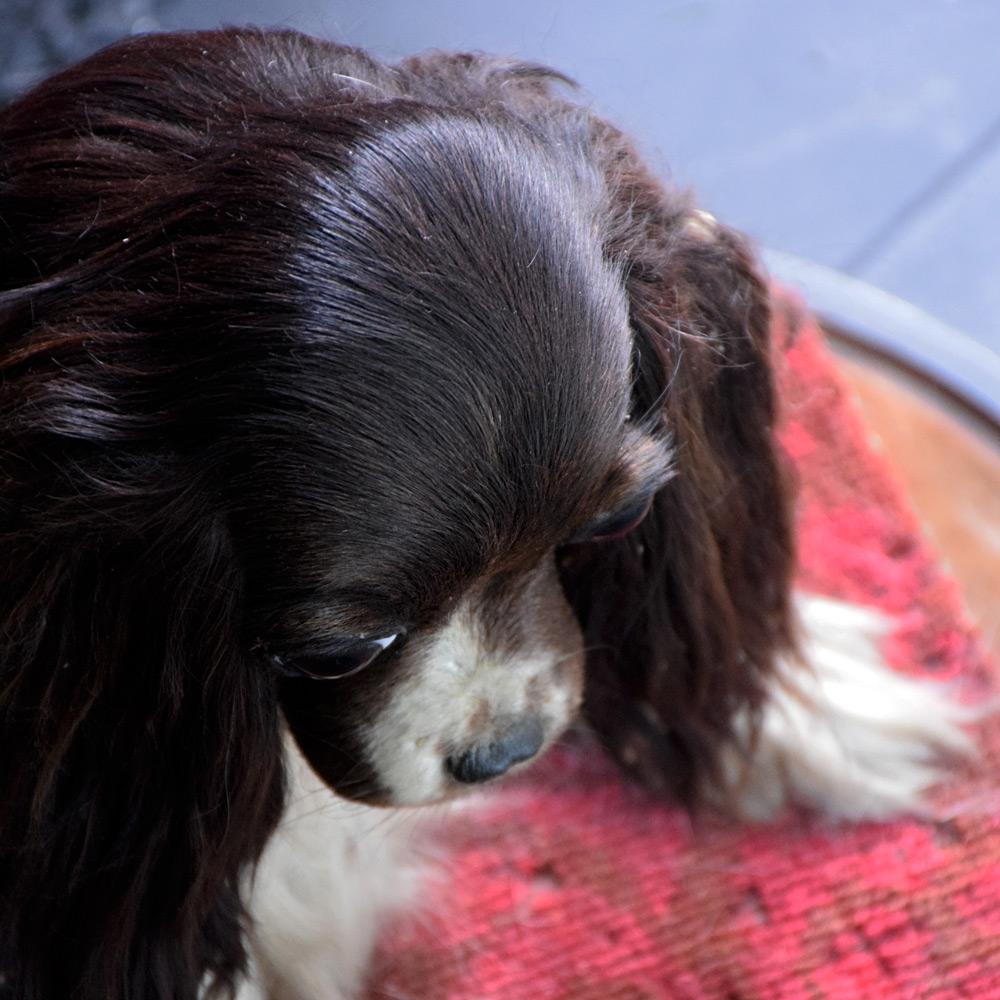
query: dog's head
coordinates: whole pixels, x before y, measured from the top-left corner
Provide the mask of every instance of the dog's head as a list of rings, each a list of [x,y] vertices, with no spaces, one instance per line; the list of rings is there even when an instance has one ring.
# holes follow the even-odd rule
[[[217,486],[246,580],[247,619],[259,669],[276,673],[283,715],[314,768],[340,794],[394,805],[433,801],[531,758],[563,731],[582,700],[582,635],[557,578],[556,551],[624,533],[639,522],[670,472],[670,450],[659,420],[633,411],[633,346],[620,262],[606,257],[600,231],[608,210],[603,185],[571,132],[563,144],[542,145],[526,127],[498,112],[483,118],[406,107],[386,109],[377,125],[336,152],[345,163],[305,198],[310,218],[289,249],[296,275],[296,314],[281,321],[281,343],[266,354],[266,369],[250,377],[263,388],[243,424],[226,411]]]
[[[27,95],[0,118],[2,504],[0,529],[9,598],[1,609],[4,682],[2,750],[10,759],[32,745],[39,755],[9,776],[4,879],[8,934],[0,962],[56,994],[86,981],[145,996],[144,962],[156,948],[166,995],[192,995],[207,968],[224,982],[241,963],[235,897],[242,868],[258,854],[281,810],[281,736],[286,725],[316,772],[341,795],[383,805],[437,801],[538,755],[574,718],[588,672],[586,713],[621,760],[648,779],[688,795],[710,767],[737,705],[754,704],[774,646],[786,638],[787,524],[772,443],[765,296],[741,241],[656,184],[617,131],[551,94],[545,71],[498,61],[436,57],[386,69],[358,53],[295,36],[232,32],[135,40],[112,49]],[[43,902],[55,887],[73,903],[56,917]],[[48,955],[64,956],[56,986]]]

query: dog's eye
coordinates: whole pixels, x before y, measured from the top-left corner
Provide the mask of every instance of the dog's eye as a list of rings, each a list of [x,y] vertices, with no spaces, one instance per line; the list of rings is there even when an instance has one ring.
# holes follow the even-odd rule
[[[602,516],[571,537],[566,544],[576,544],[584,542],[609,541],[623,537],[634,529],[644,520],[652,504],[653,497],[649,494],[625,507]]]
[[[311,653],[299,655],[289,655],[271,654],[271,661],[281,674],[289,677],[322,680],[333,680],[346,678],[359,672],[370,665],[392,647],[397,646],[405,635],[400,632],[384,636],[348,639],[321,653]]]

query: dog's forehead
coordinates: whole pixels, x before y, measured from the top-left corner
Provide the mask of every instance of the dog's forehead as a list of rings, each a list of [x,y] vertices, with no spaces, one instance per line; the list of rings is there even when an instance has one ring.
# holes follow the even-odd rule
[[[325,207],[340,227],[336,260],[313,291],[314,323],[333,333],[333,361],[344,384],[338,401],[375,451],[435,450],[435,469],[456,475],[518,474],[521,464],[558,468],[597,448],[623,421],[627,407],[631,339],[622,275],[604,253],[602,231],[605,193],[602,182],[576,152],[556,143],[541,147],[513,125],[433,118],[396,128],[387,142],[360,146],[352,160],[349,179]]]

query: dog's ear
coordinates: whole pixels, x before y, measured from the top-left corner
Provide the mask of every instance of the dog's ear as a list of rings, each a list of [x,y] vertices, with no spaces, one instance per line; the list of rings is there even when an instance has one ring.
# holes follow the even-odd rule
[[[741,742],[747,739],[776,655],[792,643],[789,604],[792,546],[786,481],[774,439],[775,403],[771,372],[767,291],[744,239],[691,208],[687,197],[668,195],[643,169],[619,135],[606,132],[603,141],[611,148],[609,182],[616,204],[609,252],[624,262],[636,348],[634,418],[664,429],[673,437],[676,475],[657,496],[650,514],[636,532],[595,551],[565,574],[568,591],[584,626],[589,655],[587,715],[617,758],[646,782],[693,804],[708,783],[718,781],[719,752],[739,727]]]
[[[253,282],[227,298],[210,283],[222,251],[194,209],[222,212],[191,180],[201,167],[198,130],[182,128],[179,107],[198,88],[197,51],[228,44],[225,37],[177,36],[163,44],[128,42],[38,87],[0,115],[0,718],[0,994],[32,1000],[57,997],[182,999],[223,994],[245,962],[238,888],[280,816],[283,800],[282,746],[274,681],[248,652],[243,619],[243,571],[232,551],[230,529],[198,443],[210,436],[201,403],[225,393],[211,364],[213,339],[198,323],[210,303],[249,300]],[[191,54],[175,78],[189,88],[173,104],[171,51]],[[191,294],[181,294],[185,275],[196,275]],[[220,77],[231,70],[229,61],[219,58]]]
[[[59,471],[52,478],[6,463],[22,488],[7,491],[0,530],[0,558],[5,574],[0,609],[0,754],[5,762],[0,796],[0,969],[19,997],[200,997],[207,971],[227,985],[244,961],[237,885],[279,819],[283,793],[278,717],[271,680],[244,655],[240,617],[240,574],[230,554],[225,526],[181,495],[143,493],[140,471],[121,469],[115,482],[107,465],[87,461],[82,448],[56,462],[41,433],[30,464]],[[78,433],[108,434],[108,426],[95,427],[83,402],[75,412]],[[67,387],[50,377],[41,395],[53,400]],[[34,418],[44,424],[45,406],[40,403]]]

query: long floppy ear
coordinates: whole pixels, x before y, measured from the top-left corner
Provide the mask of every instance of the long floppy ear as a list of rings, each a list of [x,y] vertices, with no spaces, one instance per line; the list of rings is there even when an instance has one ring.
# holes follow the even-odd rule
[[[79,466],[67,476],[61,498],[46,489],[3,510],[0,558],[5,574],[0,620],[0,754],[4,763],[0,808],[0,968],[19,998],[192,998],[212,975],[226,988],[244,962],[237,883],[279,819],[283,791],[278,719],[269,680],[241,656],[240,578],[228,550],[225,528],[175,496],[136,498],[125,483],[99,482]]]
[[[213,242],[203,216],[218,207],[197,185],[198,170],[219,170],[200,155],[200,133],[179,124],[186,100],[201,114],[220,89],[198,84],[196,53],[232,45],[224,35],[127,42],[44,84],[0,114],[0,761],[0,994],[31,1000],[73,997],[83,1000],[196,1000],[213,980],[223,994],[244,962],[238,888],[280,816],[284,789],[279,717],[273,680],[248,654],[243,617],[243,573],[234,556],[212,463],[200,453],[209,403],[233,390],[219,383],[224,361],[213,367],[212,319],[224,330],[227,302],[258,308],[252,277],[232,289],[263,253]],[[217,212],[255,202],[234,180]],[[229,72],[229,60],[204,58],[199,73]],[[239,256],[245,270],[216,265],[226,251]],[[166,56],[144,58],[144,47],[166,49]],[[174,49],[185,73],[170,74]]]
[[[676,477],[657,495],[650,515],[635,533],[596,551],[566,574],[569,593],[583,624],[590,654],[586,714],[619,761],[649,784],[693,804],[709,785],[719,782],[719,754],[739,729],[744,741],[756,715],[777,654],[792,645],[789,600],[792,547],[787,489],[773,435],[775,404],[770,367],[768,294],[742,238],[691,209],[687,197],[668,195],[639,165],[636,155],[616,131],[600,131],[615,208],[609,252],[625,263],[636,347],[635,418],[666,429],[674,442]]]

